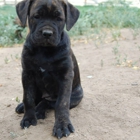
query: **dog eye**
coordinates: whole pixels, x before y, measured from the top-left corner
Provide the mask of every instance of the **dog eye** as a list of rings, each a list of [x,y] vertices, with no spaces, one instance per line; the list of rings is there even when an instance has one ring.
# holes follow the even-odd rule
[[[41,17],[39,16],[41,15],[38,14],[34,15],[35,20],[36,19],[39,19]]]
[[[56,17],[60,16],[60,12],[59,11],[55,11],[54,14],[55,18]]]
[[[56,21],[62,21],[61,14],[59,11],[55,11],[54,13],[54,17],[58,20]]]

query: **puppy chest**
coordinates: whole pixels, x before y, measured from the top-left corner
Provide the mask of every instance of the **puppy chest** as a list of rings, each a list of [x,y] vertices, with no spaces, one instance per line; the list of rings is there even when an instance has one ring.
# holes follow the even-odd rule
[[[34,57],[34,58],[32,62],[32,66],[31,64],[32,70],[39,76],[47,78],[45,79],[50,79],[50,77],[54,77],[52,78],[59,76],[63,77],[70,67],[68,59],[64,57],[65,58],[57,59],[56,60],[52,58],[50,59],[49,59],[46,57]]]
[[[50,63],[45,63],[41,65],[35,65],[35,69],[37,70],[34,71],[35,73],[36,82],[39,89],[42,93],[42,98],[47,98],[48,100],[52,99],[52,100],[56,99],[57,94],[59,90],[60,79],[59,77],[62,70],[63,72],[63,68],[60,68],[59,65],[57,65]]]
[[[36,84],[39,90],[39,92],[40,90],[42,94],[42,98],[46,98],[46,99],[51,101],[56,100],[58,91],[59,91],[59,83],[55,75],[50,72],[48,72],[45,70],[41,68],[40,71],[39,73],[38,71],[38,73],[35,78],[36,78]]]
[[[70,65],[69,66],[69,61],[67,56],[61,57],[56,57],[51,55],[51,56],[45,53],[45,54],[42,52],[39,52],[39,51],[33,55],[28,56],[30,57],[25,57],[28,59],[23,58],[23,62],[24,70],[28,70],[32,71],[33,74],[35,79],[37,88],[41,91],[42,95],[42,98],[46,98],[49,100],[53,100],[57,98],[57,95],[59,91],[59,87],[66,74],[68,70]]]

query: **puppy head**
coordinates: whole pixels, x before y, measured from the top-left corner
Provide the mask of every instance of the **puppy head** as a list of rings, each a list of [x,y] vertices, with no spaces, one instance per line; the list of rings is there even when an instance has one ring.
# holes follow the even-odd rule
[[[47,46],[57,46],[59,43],[61,39],[61,36],[65,25],[66,23],[66,29],[69,31],[73,26],[76,22],[79,16],[79,12],[75,7],[65,0],[25,0],[17,4],[16,9],[18,16],[21,22],[25,27],[27,19],[28,17],[28,22],[30,30],[30,35],[33,43],[44,47]]]

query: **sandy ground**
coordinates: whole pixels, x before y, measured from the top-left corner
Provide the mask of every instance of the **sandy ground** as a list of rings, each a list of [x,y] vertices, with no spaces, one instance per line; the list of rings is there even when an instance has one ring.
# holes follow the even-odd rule
[[[135,39],[133,39],[133,35],[127,30],[122,30],[122,35],[119,42],[118,48],[115,41],[108,41],[105,43],[98,43],[98,47],[95,42],[85,43],[73,43],[73,49],[77,58],[79,64],[81,75],[82,84],[84,91],[84,97],[82,101],[79,106],[71,110],[70,111],[71,120],[74,126],[76,131],[67,138],[63,138],[63,140],[132,140],[140,140],[140,69],[139,71],[140,63],[140,41],[139,36]],[[15,108],[18,104],[15,99],[17,97],[22,101],[21,71],[20,56],[22,47],[15,47],[13,48],[0,48],[0,127],[0,140],[46,140],[56,140],[56,138],[52,136],[52,130],[54,123],[54,111],[48,111],[47,118],[43,120],[39,120],[37,126],[32,126],[28,129],[22,130],[19,125],[20,121],[24,114],[19,115],[14,112]],[[117,48],[119,53],[113,53],[116,52]],[[119,60],[119,66],[116,65]],[[121,60],[116,59],[120,58]]]

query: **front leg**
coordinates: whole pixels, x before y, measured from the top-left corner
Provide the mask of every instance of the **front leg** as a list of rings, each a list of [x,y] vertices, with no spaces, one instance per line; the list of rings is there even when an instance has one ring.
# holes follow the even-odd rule
[[[74,132],[74,129],[71,123],[69,116],[70,99],[71,95],[72,87],[73,76],[73,72],[70,72],[66,74],[64,79],[60,81],[59,93],[55,108],[55,124],[53,130],[53,135],[57,137],[59,139],[63,137],[64,136],[68,137],[67,136]]]
[[[31,125],[36,125],[37,123],[37,121],[35,113],[35,99],[36,89],[34,77],[32,73],[31,72],[23,71],[22,76],[23,92],[24,92],[23,96],[24,110],[24,116],[20,124],[22,128],[28,127],[27,128]]]

